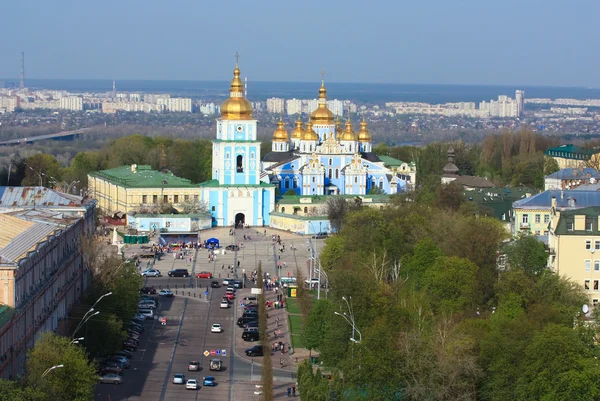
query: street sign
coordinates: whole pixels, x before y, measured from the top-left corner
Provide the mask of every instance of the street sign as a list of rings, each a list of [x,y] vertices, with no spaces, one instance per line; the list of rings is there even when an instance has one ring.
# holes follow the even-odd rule
[[[207,350],[203,353],[205,357],[208,357],[210,354],[211,353]]]
[[[208,296],[208,291],[205,291],[204,294],[206,296]]]
[[[216,351],[216,355],[220,355],[221,354],[221,350],[217,349]]]
[[[215,350],[211,350],[210,352],[210,356],[211,354],[212,356],[216,355],[216,351]]]
[[[224,356],[226,356],[226,349],[222,349],[221,351],[221,355]]]

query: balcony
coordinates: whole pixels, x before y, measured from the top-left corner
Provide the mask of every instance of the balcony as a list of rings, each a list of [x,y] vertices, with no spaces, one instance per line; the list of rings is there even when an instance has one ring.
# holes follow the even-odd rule
[[[520,222],[519,225],[520,229],[529,229],[530,227],[530,223],[526,222]]]

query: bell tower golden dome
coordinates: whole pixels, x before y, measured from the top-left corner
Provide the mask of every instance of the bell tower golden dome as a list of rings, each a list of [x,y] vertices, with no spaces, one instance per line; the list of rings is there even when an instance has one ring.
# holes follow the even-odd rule
[[[277,124],[278,128],[274,132],[272,140],[274,141],[281,142],[287,142],[289,139],[288,134],[284,126],[285,126],[281,115],[280,119]]]
[[[323,69],[322,74],[322,84],[319,90],[319,94],[318,105],[317,109],[311,114],[310,121],[314,124],[327,125],[334,124],[334,115],[327,107],[326,101],[327,97],[327,91],[324,82],[324,78],[325,72]]]
[[[348,117],[348,119],[345,125],[345,128],[341,136],[340,140],[345,141],[356,141],[356,135],[355,135],[350,117]]]
[[[294,139],[302,139],[302,137],[304,133],[302,121],[301,120],[299,115],[298,118],[295,124],[295,127],[291,134],[291,138]]]
[[[309,121],[308,123],[307,121],[306,129],[303,134],[302,139],[302,140],[309,141],[315,141],[319,140],[319,137],[317,133],[313,130],[312,126],[313,124]]]
[[[371,136],[369,131],[367,128],[367,123],[364,118],[363,119],[360,124],[360,129],[358,133],[358,141],[361,142],[371,142]]]
[[[221,118],[227,120],[248,120],[252,118],[252,107],[249,101],[244,98],[243,93],[243,84],[240,78],[240,70],[239,68],[236,53],[236,65],[233,72],[234,76],[230,86],[230,97],[221,104]]]

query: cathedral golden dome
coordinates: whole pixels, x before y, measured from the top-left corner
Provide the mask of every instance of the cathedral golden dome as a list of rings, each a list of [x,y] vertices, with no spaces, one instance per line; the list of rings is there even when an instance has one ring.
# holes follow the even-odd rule
[[[221,118],[227,120],[247,120],[252,118],[252,107],[249,101],[243,97],[243,84],[240,78],[240,70],[236,62],[236,66],[233,72],[234,76],[230,86],[230,97],[221,104]]]
[[[274,132],[272,140],[275,142],[287,142],[289,139],[288,134],[285,128],[285,125],[282,119],[282,117],[280,117],[280,119],[277,124],[278,127]]]
[[[360,129],[358,133],[358,141],[361,142],[371,142],[371,137],[370,133],[367,128],[367,123],[364,118],[363,119],[360,124]]]
[[[317,109],[311,114],[310,121],[314,124],[334,124],[334,114],[327,108],[326,101],[326,90],[325,85],[323,80],[321,86],[319,90],[319,101]]]
[[[350,119],[349,117],[345,125],[345,128],[341,136],[340,140],[345,141],[356,141],[356,136],[353,130],[352,123]]]
[[[312,129],[312,124],[309,120],[307,123],[306,129],[303,134],[302,139],[302,140],[311,141],[318,141],[319,137],[317,133]]]
[[[302,125],[303,125],[299,115],[294,129],[292,132],[291,137],[293,139],[302,139],[304,132]]]

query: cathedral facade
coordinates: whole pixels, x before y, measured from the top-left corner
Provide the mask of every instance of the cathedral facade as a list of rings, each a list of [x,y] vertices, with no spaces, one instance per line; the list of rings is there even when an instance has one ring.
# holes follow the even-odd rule
[[[318,107],[311,115],[305,126],[299,117],[289,136],[281,118],[273,135],[271,152],[262,159],[263,180],[279,187],[281,195],[292,191],[301,196],[338,195],[365,195],[373,192],[391,194],[406,190],[411,183],[411,175],[403,174],[384,166],[384,162],[372,151],[372,139],[365,120],[361,121],[359,131],[355,133],[353,122],[348,118],[343,129],[340,122],[334,119],[334,114],[326,107],[327,91],[323,80],[319,92]]]

